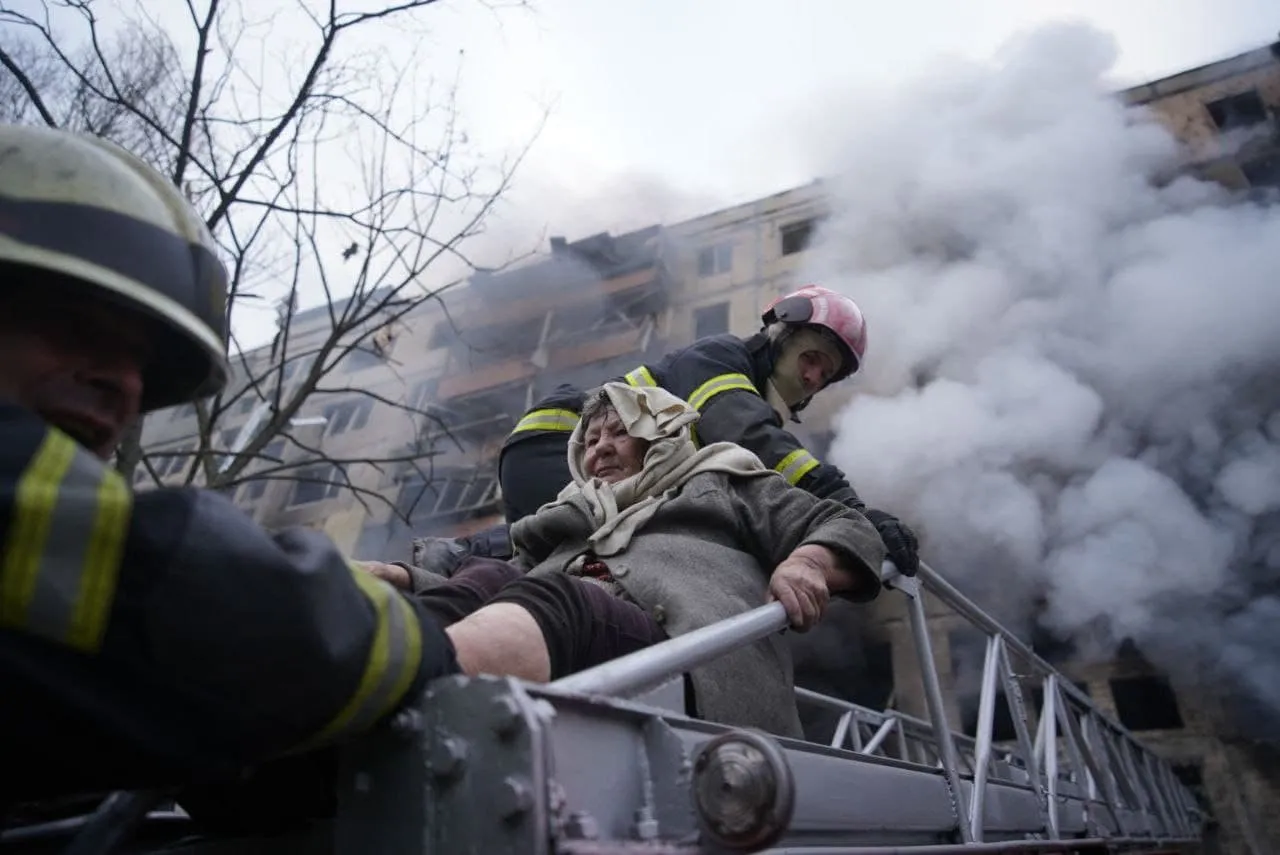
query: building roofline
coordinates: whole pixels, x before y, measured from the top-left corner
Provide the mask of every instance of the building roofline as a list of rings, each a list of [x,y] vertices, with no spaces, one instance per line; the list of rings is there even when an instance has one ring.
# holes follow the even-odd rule
[[[1121,90],[1115,94],[1130,106],[1142,105],[1161,98],[1167,97],[1280,62],[1280,40],[1269,44],[1154,80]]]
[[[696,229],[700,221],[709,220],[730,212],[749,208],[766,207],[785,196],[824,184],[823,178],[814,178],[807,182],[789,187],[773,193],[746,201],[728,205],[682,220],[664,226],[665,231],[675,231],[692,228]]]

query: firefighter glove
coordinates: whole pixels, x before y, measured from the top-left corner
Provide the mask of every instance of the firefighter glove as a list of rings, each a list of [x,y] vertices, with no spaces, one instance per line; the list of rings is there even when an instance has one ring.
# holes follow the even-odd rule
[[[907,525],[891,514],[876,509],[868,509],[863,513],[875,527],[885,545],[889,558],[903,575],[915,576],[919,568],[918,543],[916,535]]]

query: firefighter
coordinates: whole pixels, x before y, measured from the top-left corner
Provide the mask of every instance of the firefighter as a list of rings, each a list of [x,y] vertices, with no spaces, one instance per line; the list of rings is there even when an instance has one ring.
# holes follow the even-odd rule
[[[789,482],[823,498],[833,499],[863,513],[875,525],[894,564],[909,576],[918,570],[917,538],[910,528],[888,512],[867,508],[839,469],[816,459],[784,425],[807,407],[816,393],[856,373],[865,354],[867,339],[864,317],[854,300],[826,288],[810,285],[778,298],[765,308],[761,332],[745,339],[729,334],[708,337],[667,355],[654,365],[640,365],[621,378],[633,386],[660,386],[689,402],[700,414],[695,438],[702,443],[729,441],[750,449]],[[499,460],[499,475],[508,524],[532,513],[551,500],[570,479],[567,464],[567,443],[584,401],[583,391],[563,385],[525,414],[506,441]]]
[[[217,493],[195,489],[159,489],[136,494],[107,462],[138,415],[215,394],[226,383],[226,274],[211,236],[193,209],[163,176],[114,144],[58,130],[0,124],[0,687],[0,805],[50,796],[232,777],[258,761],[334,743],[385,718],[433,676],[457,672],[456,656],[442,629],[417,604],[350,563],[323,535],[303,529],[269,535]]]

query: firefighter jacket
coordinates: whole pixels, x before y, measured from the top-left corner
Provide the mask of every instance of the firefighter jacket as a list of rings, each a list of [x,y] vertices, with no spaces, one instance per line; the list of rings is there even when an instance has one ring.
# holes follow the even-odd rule
[[[157,489],[134,494],[120,475],[31,412],[0,400],[0,687],[0,756],[8,757],[0,801],[99,787],[137,787],[236,770],[260,761],[321,746],[370,727],[419,691],[428,678],[458,671],[452,647],[441,628],[417,604],[348,562],[325,536],[301,529],[270,535],[216,492],[194,489]]]
[[[817,460],[785,426],[762,393],[774,368],[769,340],[761,333],[746,339],[727,334],[705,338],[665,356],[655,364],[638,366],[620,379],[632,385],[660,386],[687,401],[701,416],[694,429],[696,443],[731,442],[747,448],[792,484],[822,498],[830,498],[861,512],[867,509],[840,469]],[[583,393],[562,389],[533,408],[520,420],[505,445],[499,467],[504,499],[508,504],[508,521],[513,521],[551,500],[567,482],[567,442],[583,405]],[[549,447],[558,440],[559,465],[566,475],[562,480]],[[540,502],[524,495],[538,490]],[[522,500],[520,508],[510,499],[512,493]]]

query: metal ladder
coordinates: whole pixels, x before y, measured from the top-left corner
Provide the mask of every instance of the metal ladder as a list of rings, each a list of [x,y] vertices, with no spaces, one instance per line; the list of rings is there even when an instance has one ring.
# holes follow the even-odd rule
[[[533,855],[658,855],[762,851],[784,853],[904,853],[1197,851],[1202,819],[1193,797],[1162,761],[1023,644],[928,567],[907,579],[885,564],[886,596],[904,596],[920,663],[928,721],[893,711],[876,711],[801,689],[797,701],[823,705],[842,713],[831,744],[816,744],[692,719],[683,714],[683,672],[786,627],[784,608],[774,603],[545,686],[498,678],[450,678],[433,683],[420,706],[403,712],[382,730],[346,751],[331,849],[335,853],[529,853]],[[953,733],[948,726],[923,603],[925,591],[982,631],[988,638],[976,738]],[[1011,746],[991,740],[998,685],[1008,700],[1017,737]],[[1041,710],[1028,709],[1021,685],[1033,679],[1044,689]]]

